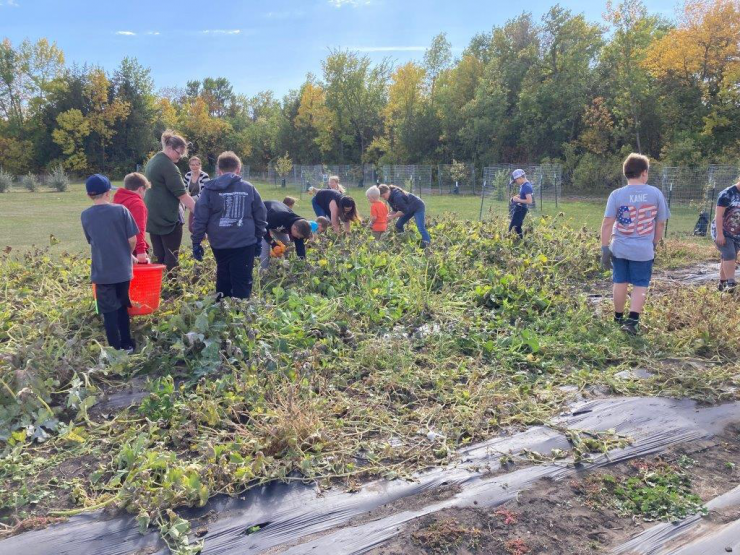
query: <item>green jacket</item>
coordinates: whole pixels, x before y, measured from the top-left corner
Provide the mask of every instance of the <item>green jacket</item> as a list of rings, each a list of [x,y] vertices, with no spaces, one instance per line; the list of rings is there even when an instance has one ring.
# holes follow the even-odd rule
[[[148,161],[145,168],[145,175],[151,184],[151,188],[146,192],[145,201],[148,211],[148,216],[146,229],[149,233],[157,235],[165,235],[174,231],[179,221],[179,197],[187,193],[180,171],[177,167],[163,152],[159,152]]]

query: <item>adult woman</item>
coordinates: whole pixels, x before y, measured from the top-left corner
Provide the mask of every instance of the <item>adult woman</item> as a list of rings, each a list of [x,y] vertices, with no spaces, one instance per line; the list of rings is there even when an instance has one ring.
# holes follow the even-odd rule
[[[191,213],[194,209],[194,200],[187,192],[179,169],[175,164],[183,157],[187,155],[187,144],[184,138],[167,129],[161,136],[162,150],[153,156],[146,164],[145,175],[152,187],[146,192],[145,201],[148,210],[147,231],[149,232],[154,254],[158,263],[166,265],[168,271],[177,266],[179,249],[182,241],[182,223],[180,219],[179,208],[181,202]]]
[[[351,222],[360,220],[357,210],[355,201],[350,197],[342,194],[340,191],[332,189],[323,189],[317,191],[312,199],[312,206],[317,217],[329,217],[331,221],[332,226],[337,233],[341,232],[340,221],[344,224],[344,228],[346,232],[350,231]]]
[[[185,173],[184,180],[189,193],[197,202],[197,198],[200,193],[204,183],[210,179],[208,174],[202,171],[202,166],[200,158],[196,156],[192,156],[189,160],[189,171]]]
[[[414,218],[417,228],[422,238],[422,247],[426,247],[430,244],[431,240],[430,236],[425,226],[425,204],[420,198],[413,194],[409,193],[394,185],[387,185],[383,184],[378,187],[382,196],[389,204],[393,212],[388,215],[388,220],[397,219],[395,226],[397,232],[402,232],[406,223],[412,218]]]

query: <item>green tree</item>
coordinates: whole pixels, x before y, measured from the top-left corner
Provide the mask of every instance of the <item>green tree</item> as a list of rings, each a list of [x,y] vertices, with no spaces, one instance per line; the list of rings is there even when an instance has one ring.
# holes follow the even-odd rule
[[[382,130],[381,112],[387,100],[387,88],[391,66],[389,61],[384,60],[374,66],[369,57],[360,55],[354,52],[338,50],[333,50],[322,64],[324,76],[326,96],[326,105],[335,113],[340,150],[340,157],[345,161],[344,145],[351,141],[354,151],[351,159],[356,162],[360,162],[367,146]]]

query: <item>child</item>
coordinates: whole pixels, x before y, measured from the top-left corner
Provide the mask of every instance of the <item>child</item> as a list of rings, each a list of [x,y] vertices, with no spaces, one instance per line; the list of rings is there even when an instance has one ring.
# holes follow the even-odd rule
[[[337,175],[333,175],[328,178],[327,187],[329,189],[336,190],[343,194],[347,193],[345,189],[340,183],[340,179]]]
[[[737,286],[735,278],[737,256],[740,252],[740,182],[723,190],[718,196],[715,219],[712,225],[711,233],[717,247],[721,254],[719,290],[733,292]]]
[[[85,236],[91,247],[91,282],[95,284],[97,309],[103,317],[107,340],[111,347],[131,353],[135,351],[135,344],[130,333],[130,320],[127,309],[131,306],[129,298],[129,287],[133,274],[133,261],[132,254],[137,244],[138,227],[128,209],[121,205],[110,203],[111,184],[108,178],[97,173],[86,180],[86,192],[94,204],[81,213],[81,222]]]
[[[315,219],[318,227],[318,233],[322,234],[326,232],[331,224],[331,221],[327,218],[323,216],[320,216]]]
[[[519,193],[511,198],[511,219],[509,229],[509,233],[513,228],[521,239],[523,237],[523,232],[522,227],[524,219],[528,212],[528,206],[533,203],[533,188],[531,184],[527,179],[524,170],[520,169],[516,169],[512,173],[510,185],[515,183],[521,187]]]
[[[217,178],[205,183],[195,208],[192,238],[194,258],[201,262],[204,252],[201,242],[207,234],[217,264],[216,289],[219,299],[225,296],[246,299],[251,295],[253,277],[252,273],[254,258],[261,254],[261,239],[266,233],[266,208],[254,186],[240,177],[241,161],[234,152],[226,151],[217,158]]]
[[[122,205],[126,207],[132,215],[139,230],[134,254],[138,264],[146,264],[150,262],[148,255],[149,246],[146,241],[145,233],[148,211],[143,199],[145,195],[146,190],[150,188],[150,183],[143,174],[134,172],[125,176],[124,181],[124,188],[117,189],[114,195],[113,203]]]
[[[282,203],[292,212],[295,205],[296,205],[297,199],[294,199],[296,198],[289,196],[287,196],[283,199]]]
[[[376,240],[380,240],[383,234],[387,230],[388,218],[388,209],[385,203],[380,200],[380,191],[378,187],[374,185],[366,190],[366,196],[371,204],[371,212],[370,221],[368,227],[372,229],[372,233]]]
[[[651,279],[655,248],[662,238],[666,222],[671,215],[661,190],[647,184],[649,168],[649,158],[632,152],[623,164],[623,172],[629,184],[612,192],[609,197],[601,230],[602,262],[605,268],[613,270],[613,292],[615,319],[624,332],[634,335],[638,330],[639,318],[645,303],[649,284]],[[629,283],[633,285],[629,316],[625,320],[624,311]]]

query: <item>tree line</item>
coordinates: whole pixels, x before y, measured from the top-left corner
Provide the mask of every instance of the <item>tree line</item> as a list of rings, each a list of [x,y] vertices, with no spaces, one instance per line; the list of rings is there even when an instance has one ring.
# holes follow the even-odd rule
[[[111,74],[96,66],[66,65],[63,52],[46,38],[14,45],[6,38],[0,46],[0,168],[15,174],[45,171],[60,164],[71,173],[104,171],[120,177],[142,163],[156,150],[158,137],[165,128],[175,129],[193,142],[191,151],[211,167],[220,151],[233,150],[252,168],[264,168],[281,156],[300,164],[353,164],[448,163],[460,159],[480,165],[505,162],[560,162],[567,181],[580,188],[605,188],[620,182],[620,161],[627,152],[638,151],[669,165],[736,164],[740,145],[740,4],[735,0],[687,0],[672,20],[650,13],[640,0],[608,5],[602,21],[593,22],[556,4],[538,21],[528,12],[475,37],[456,58],[444,33],[435,37],[421,60],[395,65],[389,58],[375,63],[368,57],[348,50],[332,50],[323,61],[321,76],[309,74],[302,85],[279,99],[271,90],[248,96],[235,92],[226,77],[188,81],[185,86],[156,90],[149,70],[133,58],[125,58]]]

